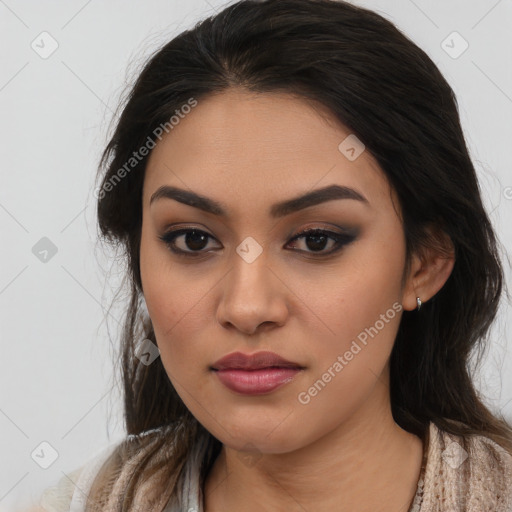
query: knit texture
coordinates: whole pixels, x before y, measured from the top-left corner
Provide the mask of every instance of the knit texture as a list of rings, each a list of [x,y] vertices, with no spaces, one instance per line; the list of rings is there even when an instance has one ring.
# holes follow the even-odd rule
[[[489,438],[482,436],[469,436],[466,443],[462,438],[441,430],[431,422],[424,447],[424,463],[421,470],[416,494],[408,512],[512,512],[512,455]],[[46,490],[42,496],[40,505],[46,512],[83,512],[85,499],[94,475],[113,448],[111,446],[107,454],[103,453],[86,466],[61,479],[57,485]],[[198,442],[194,446],[184,467],[181,489],[181,500],[166,507],[164,512],[203,512],[203,495],[199,485],[200,468],[206,448],[205,442]],[[126,464],[119,475],[108,503],[104,508],[105,512],[114,511],[127,478],[127,469],[143,459],[146,453],[138,452]],[[145,510],[149,504],[144,501],[151,486],[150,480],[136,493],[134,510]],[[164,505],[151,502],[151,509],[157,505]]]
[[[466,443],[459,437],[440,430],[431,422],[429,430],[429,438],[426,470],[419,482],[416,496],[419,498],[420,507],[415,510],[413,505],[410,512],[442,512],[449,511],[486,512],[512,512],[512,455],[489,438],[481,436],[469,436]]]

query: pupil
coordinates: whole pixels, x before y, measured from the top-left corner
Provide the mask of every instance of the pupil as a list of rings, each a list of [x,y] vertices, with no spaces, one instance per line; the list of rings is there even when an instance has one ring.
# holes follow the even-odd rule
[[[207,243],[207,237],[204,233],[200,233],[196,231],[192,231],[188,233],[187,232],[185,241],[188,248],[192,250],[199,250],[203,248]]]
[[[314,250],[322,250],[325,248],[326,236],[321,234],[317,234],[319,235],[309,235],[307,236],[307,240],[313,240],[313,244],[307,243],[309,249]]]

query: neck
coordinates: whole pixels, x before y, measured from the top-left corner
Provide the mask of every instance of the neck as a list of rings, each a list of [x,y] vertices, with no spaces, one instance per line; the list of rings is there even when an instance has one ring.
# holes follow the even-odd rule
[[[384,386],[380,387],[362,408],[335,429],[313,443],[293,452],[274,454],[262,454],[249,463],[236,451],[224,445],[206,479],[204,492],[205,500],[205,512],[218,512],[228,510],[242,510],[249,512],[267,510],[285,510],[289,511],[320,510],[342,512],[388,510],[407,511],[415,495],[423,456],[423,443],[418,437],[403,430],[393,421],[389,399],[383,403]]]

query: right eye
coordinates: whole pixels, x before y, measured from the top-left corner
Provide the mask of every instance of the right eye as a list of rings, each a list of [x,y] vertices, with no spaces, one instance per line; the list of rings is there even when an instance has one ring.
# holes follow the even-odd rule
[[[168,247],[173,252],[181,256],[190,257],[196,257],[205,252],[210,252],[203,249],[208,245],[208,238],[215,240],[213,236],[204,231],[190,228],[183,228],[181,229],[171,230],[159,237]]]

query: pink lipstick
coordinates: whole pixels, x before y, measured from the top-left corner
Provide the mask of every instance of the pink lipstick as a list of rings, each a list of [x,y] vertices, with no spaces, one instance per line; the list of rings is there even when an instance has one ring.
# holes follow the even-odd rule
[[[251,395],[266,394],[291,381],[304,367],[294,362],[289,361],[272,352],[265,351],[249,355],[239,352],[232,353],[220,359],[212,365],[211,370],[215,372],[219,379],[227,388],[238,393]]]

